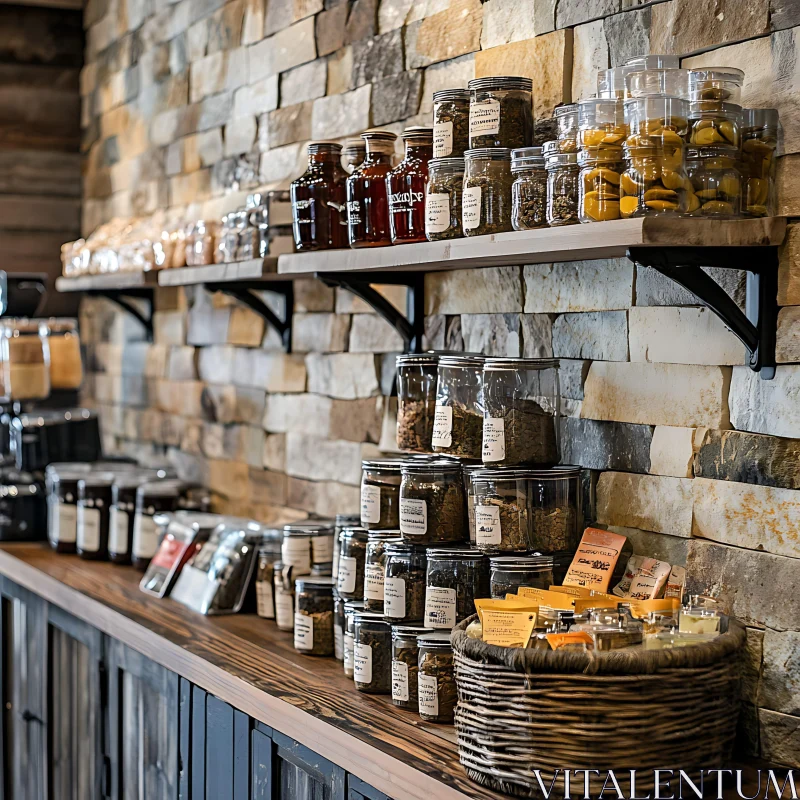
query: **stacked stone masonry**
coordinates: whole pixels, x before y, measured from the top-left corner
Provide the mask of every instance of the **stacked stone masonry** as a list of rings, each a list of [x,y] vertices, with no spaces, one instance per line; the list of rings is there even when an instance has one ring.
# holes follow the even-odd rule
[[[87,64],[82,74],[85,231],[111,218],[147,215],[166,207],[189,218],[219,217],[257,187],[283,187],[303,169],[307,139],[347,137],[375,124],[400,132],[408,124],[430,123],[431,93],[485,74],[524,74],[534,79],[534,115],[545,131],[555,105],[593,92],[594,73],[643,51],[680,54],[685,65],[724,64],[745,69],[744,104],[779,107],[782,123],[779,180],[781,213],[800,218],[800,4],[781,0],[602,0],[293,0],[90,0],[86,8]],[[744,366],[744,349],[709,310],[655,272],[618,259],[431,274],[426,279],[426,347],[560,358],[566,461],[594,470],[597,520],[631,537],[637,551],[687,565],[696,589],[716,588],[751,629],[742,740],[749,752],[800,768],[800,225],[795,225],[781,253],[777,376],[766,383]],[[85,299],[81,311],[87,370],[85,401],[101,410],[107,447],[148,458],[167,452],[184,476],[210,485],[218,508],[271,521],[357,510],[361,458],[393,450],[393,355],[402,348],[397,334],[360,301],[310,280],[296,282],[292,355],[254,312],[199,289],[156,291],[153,344],[135,321],[101,299]],[[736,302],[744,304],[743,274],[714,271]],[[403,290],[383,287],[390,301],[403,308]]]

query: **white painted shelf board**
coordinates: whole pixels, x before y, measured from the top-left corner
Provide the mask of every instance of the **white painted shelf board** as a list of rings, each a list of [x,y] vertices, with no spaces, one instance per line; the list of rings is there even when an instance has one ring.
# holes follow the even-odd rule
[[[157,285],[157,272],[128,272],[124,273],[114,273],[95,275],[86,275],[72,278],[60,277],[56,279],[56,290],[60,292],[77,292],[91,290],[121,290],[135,288],[143,288]]]

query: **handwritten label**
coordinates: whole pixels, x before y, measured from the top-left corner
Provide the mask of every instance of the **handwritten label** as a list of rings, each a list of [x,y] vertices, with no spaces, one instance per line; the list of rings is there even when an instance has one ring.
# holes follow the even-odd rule
[[[298,650],[312,650],[314,639],[313,622],[312,618],[305,614],[299,613],[295,613],[294,618],[294,647]]]
[[[80,550],[88,552],[95,552],[99,550],[100,544],[100,510],[95,508],[87,508],[83,506],[78,506],[77,511],[77,544]]]
[[[484,463],[504,461],[506,455],[504,428],[504,424],[505,420],[502,418],[484,418],[483,423],[483,438],[482,459]]]
[[[380,601],[384,601],[384,567],[380,564],[371,563],[365,565],[364,599]]]
[[[479,545],[500,545],[502,537],[499,506],[493,505],[476,505],[474,510],[475,518],[476,543]]]
[[[669,564],[653,558],[645,558],[639,567],[631,583],[627,596],[633,600],[650,600],[658,597],[665,585],[671,569]]]
[[[449,588],[427,586],[425,600],[425,625],[430,628],[438,628],[451,629],[456,623],[456,607],[457,597],[455,589]]]
[[[407,702],[409,699],[408,665],[404,662],[398,661],[392,661],[392,699],[398,701]]]
[[[315,535],[311,540],[311,546],[312,560],[314,564],[327,564],[332,562],[333,558],[333,534]]]
[[[499,133],[500,121],[500,100],[488,99],[483,101],[470,103],[469,118],[469,133],[470,139],[484,135],[495,135]],[[469,146],[473,146],[471,140]]]
[[[608,591],[610,581],[621,552],[626,540],[625,536],[590,527],[585,530],[581,541],[564,580],[563,585],[572,585],[584,587],[604,592]]]
[[[452,121],[434,123],[433,130],[433,158],[440,158],[449,156],[453,150],[453,125]]]
[[[536,623],[537,613],[532,611],[486,609],[483,613],[482,637],[484,642],[500,646],[511,647],[526,647]]]
[[[386,578],[384,584],[384,616],[392,618],[403,618],[406,614],[406,599],[405,580],[402,578]]]
[[[342,627],[334,624],[334,655],[337,660],[343,661],[344,657],[344,639]]]
[[[429,193],[426,198],[426,233],[444,233],[450,226],[451,217],[450,212],[450,195],[447,193]]]
[[[437,447],[449,448],[452,444],[452,407],[446,406],[435,406],[434,422],[432,436],[432,446]]]
[[[470,187],[464,189],[462,195],[462,228],[465,230],[472,230],[479,227],[481,219],[481,187]]]
[[[293,626],[293,619],[294,609],[293,594],[282,590],[276,590],[274,595],[275,607],[275,620],[278,627],[282,630],[291,630]]]
[[[426,501],[421,499],[405,498],[401,497],[399,505],[400,527],[401,533],[408,535],[424,535],[427,531],[427,508]]]
[[[380,522],[380,487],[362,483],[361,488],[361,515],[360,517],[362,524],[376,524]]]
[[[295,568],[296,574],[306,574],[310,573],[311,563],[311,546],[309,537],[305,536],[288,536],[284,536],[281,548],[281,559],[284,566],[291,566]]]
[[[370,645],[358,643],[354,643],[354,679],[358,682],[368,684],[372,682],[372,650]]]
[[[58,504],[58,533],[56,541],[63,543],[75,543],[77,538],[77,506],[59,501]]]
[[[357,571],[357,560],[353,557],[348,557],[340,556],[339,563],[339,568],[337,578],[337,588],[339,592],[349,594],[355,591]]]
[[[273,595],[273,587],[269,581],[256,581],[257,609],[258,616],[267,619],[274,619],[275,615],[275,611]]]
[[[420,672],[418,675],[418,695],[419,709],[420,713],[434,717],[439,715],[438,691],[437,680],[435,676],[429,676]]]
[[[109,552],[117,554],[125,554],[128,548],[129,526],[129,516],[128,512],[120,510],[115,506],[110,506],[109,533]]]

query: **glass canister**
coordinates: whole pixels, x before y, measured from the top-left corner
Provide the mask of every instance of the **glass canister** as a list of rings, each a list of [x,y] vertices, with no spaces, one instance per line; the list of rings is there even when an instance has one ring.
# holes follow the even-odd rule
[[[275,620],[278,629],[284,631],[292,631],[294,626],[294,590],[293,567],[289,565],[284,565],[281,560],[273,564]]]
[[[397,459],[379,459],[362,461],[361,504],[361,527],[367,530],[399,529],[399,504],[401,477],[401,461]]]
[[[433,629],[412,625],[393,625],[392,630],[392,701],[394,706],[418,712],[418,646],[417,637],[422,634],[433,633]]]
[[[402,542],[385,544],[384,612],[384,616],[394,622],[412,622],[421,621],[425,614],[426,567],[427,563],[426,548]]]
[[[515,231],[546,227],[547,187],[547,174],[541,146],[512,150],[511,172],[513,177],[512,192],[512,225]]]
[[[344,531],[341,538],[341,545],[337,578],[337,590],[342,597],[349,600],[362,600],[364,596],[364,584],[366,553],[368,538],[368,534],[366,530],[359,528],[352,528]]]
[[[664,149],[666,156],[671,157],[673,162],[667,161],[667,167],[680,165],[680,158],[678,151],[682,149],[685,141],[688,137],[689,102],[679,97],[661,95],[639,97],[626,100],[624,106],[626,123],[629,129],[629,136],[625,143],[627,147],[659,147]]]
[[[3,354],[7,367],[4,371],[4,395],[15,401],[46,399],[50,393],[50,367],[49,330],[44,321],[8,318],[2,322]]]
[[[49,369],[50,385],[52,390],[76,390],[80,388],[83,376],[80,339],[77,320],[68,318],[52,318],[48,320],[50,361]]]
[[[630,64],[626,71],[625,79],[626,89],[626,98],[638,98],[658,96],[668,96],[687,100],[690,96],[690,74],[688,70],[678,68],[660,67],[641,69],[632,69]]]
[[[77,526],[78,481],[90,471],[90,464],[72,463],[55,463],[47,466],[45,473],[45,483],[47,494],[48,520],[48,539],[52,548],[58,553],[76,553]]]
[[[334,632],[333,627],[334,605],[333,591],[334,581],[333,577],[314,577],[307,576],[296,579],[295,588],[294,646],[297,651],[309,655],[334,656]]]
[[[477,549],[465,548],[428,548],[427,553],[427,566],[424,622],[429,627],[435,629],[451,629],[459,622],[475,613],[475,599],[489,597],[489,561],[484,553]]]
[[[578,215],[580,223],[620,219],[620,180],[625,168],[622,147],[585,147],[577,154],[580,171]]]
[[[433,139],[433,128],[417,126],[405,129],[402,135],[405,151],[403,160],[389,172],[386,178],[389,203],[389,212],[391,239],[393,244],[409,243],[426,241],[426,186],[428,179],[428,163],[432,157]]]
[[[333,557],[332,562],[332,577],[338,577],[338,566],[341,547],[341,537],[344,530],[347,529],[361,526],[360,517],[360,513],[355,515],[347,514],[337,514],[334,523]]]
[[[467,537],[464,490],[460,464],[456,460],[431,458],[403,462],[400,492],[400,530],[404,540],[418,545],[465,541]]]
[[[483,390],[483,371],[484,357],[475,355],[442,355],[439,359],[437,379],[435,417],[431,442],[434,452],[455,456],[476,459],[481,459],[484,409]]]
[[[385,547],[390,543],[397,543],[401,542],[399,529],[390,531],[370,531],[368,537],[365,566],[364,593],[364,609],[371,612],[384,613],[384,585],[386,556]]]
[[[465,89],[447,89],[433,92],[433,158],[438,159],[451,157],[460,158],[469,147],[470,91]]]
[[[112,505],[110,511],[109,550],[109,559],[112,563],[126,565],[131,564],[136,505],[136,496],[139,486],[159,479],[155,470],[149,470],[133,469],[115,472],[115,477],[112,489]]]
[[[742,192],[742,184],[741,175],[737,167],[739,151],[736,146],[719,146],[689,147],[686,151],[686,171],[693,188],[693,193],[689,198],[688,215],[695,216],[722,218],[738,217]]]
[[[473,236],[498,233],[513,230],[511,219],[512,215],[512,195],[511,150],[503,148],[488,148],[472,149],[465,152],[465,167],[462,197],[462,229],[465,236]]]
[[[333,142],[313,142],[308,145],[308,164],[306,172],[290,184],[295,250],[302,252],[347,247],[346,187],[347,174],[341,165],[341,145]]]
[[[258,560],[256,570],[256,600],[258,616],[265,619],[275,619],[274,584],[274,578],[275,564],[280,562],[283,533],[282,527],[264,529],[258,552]]]
[[[623,100],[626,96],[625,76],[630,72],[635,71],[635,68],[623,65],[617,67],[598,71],[597,76],[597,90],[596,95],[598,99]]]
[[[346,620],[345,619],[345,601],[338,592],[335,587],[333,590],[334,610],[333,623],[334,647],[334,656],[338,661],[343,661],[344,657],[344,636]]]
[[[556,583],[554,556],[537,554],[528,556],[496,556],[490,558],[490,593],[492,598],[499,599],[504,599],[507,594],[517,594],[521,586],[547,590]]]
[[[532,110],[532,80],[524,77],[485,77],[468,81],[470,95],[469,130],[469,145],[470,149],[481,148],[505,148],[510,149],[526,147],[532,144],[534,128]]]
[[[78,483],[76,546],[78,555],[82,558],[90,560],[108,560],[109,513],[112,497],[113,473],[105,472],[90,473],[80,476]]]
[[[698,146],[729,145],[739,148],[740,144],[740,134],[743,118],[741,106],[728,103],[719,104],[715,101],[696,101],[691,103],[689,114],[689,144]]]
[[[577,152],[559,152],[559,142],[554,141],[545,143],[544,152],[548,180],[547,189],[547,202],[546,219],[549,226],[559,226],[578,223],[578,203],[579,169],[577,161]]]
[[[397,422],[397,445],[401,450],[415,452],[428,453],[432,451],[432,439],[436,409],[436,391],[439,356],[433,352],[422,354],[405,354],[397,357],[397,387],[398,399]]]
[[[464,157],[432,158],[428,163],[428,179],[425,202],[425,228],[427,240],[434,241],[463,237],[462,224],[462,197],[465,162]]]
[[[391,625],[381,615],[362,611],[354,613],[354,683],[358,691],[371,694],[391,694],[391,662],[392,658]]]
[[[476,541],[474,506],[474,494],[471,477],[476,472],[486,468],[481,461],[467,464],[462,463],[462,472],[466,501],[467,523],[470,544],[474,546]]]
[[[578,130],[577,139],[579,148],[598,147],[622,147],[629,132],[624,118],[624,104],[622,98],[612,97],[599,97],[581,100],[578,104]]]
[[[356,168],[346,181],[347,212],[349,245],[354,248],[391,245],[391,237],[386,176],[392,169],[392,159],[396,134],[389,131],[372,130],[361,134],[366,143],[366,155],[363,163]]]
[[[566,104],[556,108],[554,112],[556,123],[558,147],[558,152],[565,153],[576,153],[578,148],[577,140],[578,132],[578,104]]]
[[[692,186],[685,173],[683,143],[676,145],[670,144],[666,148],[659,145],[624,147],[626,168],[621,177],[620,188],[620,213],[622,218],[645,216],[685,214],[694,204]]]
[[[342,165],[345,171],[348,175],[353,173],[364,161],[366,154],[366,143],[360,136],[350,138],[345,141],[342,156]]]
[[[739,105],[741,101],[741,92],[744,79],[744,71],[731,67],[707,67],[689,70],[689,89],[691,101],[704,101],[717,104],[717,109],[728,103]]]
[[[327,521],[312,521],[292,523],[285,525],[281,553],[281,561],[286,565],[293,566],[295,576],[310,574],[314,565],[331,564],[333,560],[333,554],[334,524]]]
[[[631,57],[624,62],[624,66],[637,70],[664,68],[674,69],[680,67],[680,56],[668,54],[648,54],[646,55],[639,55]]]
[[[454,657],[449,633],[437,632],[418,636],[418,698],[420,718],[428,722],[450,724],[454,721],[454,715],[457,702],[457,690],[454,672]]]
[[[363,601],[346,601],[344,605],[345,623],[343,645],[343,668],[345,676],[352,678],[354,677],[354,632],[355,614],[359,612],[363,611]]]
[[[744,109],[743,116],[741,171],[744,183],[743,190],[742,213],[750,218],[776,215],[775,178],[779,115],[777,109]]]
[[[161,480],[163,481],[145,483],[138,486],[136,493],[136,501],[131,549],[131,562],[134,567],[141,570],[145,570],[158,547],[159,531],[154,518],[156,514],[176,511],[180,505],[180,496],[185,487],[182,482],[174,480]]]
[[[525,465],[554,466],[560,459],[560,392],[558,359],[486,358],[483,368],[483,385],[484,415],[482,433],[482,462],[492,466],[514,466]]]

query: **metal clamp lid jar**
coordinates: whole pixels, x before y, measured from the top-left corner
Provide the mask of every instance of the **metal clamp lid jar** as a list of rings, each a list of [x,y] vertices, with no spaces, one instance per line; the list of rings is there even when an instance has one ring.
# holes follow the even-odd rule
[[[469,122],[469,148],[493,147],[512,148],[531,146],[533,137],[532,91],[532,80],[524,77],[487,77],[469,80],[468,86],[471,96]]]
[[[511,150],[499,147],[473,148],[465,152],[465,166],[462,197],[462,229],[465,236],[491,234],[514,230],[511,221],[512,207],[512,197]]]
[[[546,142],[545,147],[545,165],[548,175],[548,182],[547,221],[549,226],[558,226],[578,223],[578,201],[579,173],[576,152],[558,152],[558,142]]]
[[[397,459],[362,460],[362,477],[360,493],[361,509],[361,527],[366,530],[399,529],[399,500],[401,477],[401,461]]]
[[[461,237],[463,233],[462,226],[462,203],[463,181],[466,160],[462,157],[433,158],[428,163],[428,181],[426,189],[426,236],[429,241],[435,241]]]
[[[469,146],[470,91],[466,89],[446,89],[433,92],[433,157],[437,159],[451,157],[462,157],[464,152]]]
[[[528,230],[546,226],[547,178],[542,147],[530,147],[513,150],[511,168],[514,179],[512,186],[512,225],[515,230]]]
[[[436,408],[436,391],[439,356],[433,352],[423,354],[407,354],[398,356],[396,361],[398,402],[397,417],[397,444],[400,450],[426,453],[431,452],[431,441],[433,433]]]
[[[440,356],[437,380],[435,417],[432,439],[433,452],[475,459],[481,459],[483,419],[483,356],[465,355]]]
[[[432,458],[428,460],[405,461],[402,470],[402,481],[400,489],[400,530],[404,540],[419,544],[428,544],[444,542],[458,542],[466,539],[465,516],[465,501],[460,463],[452,460]]]

